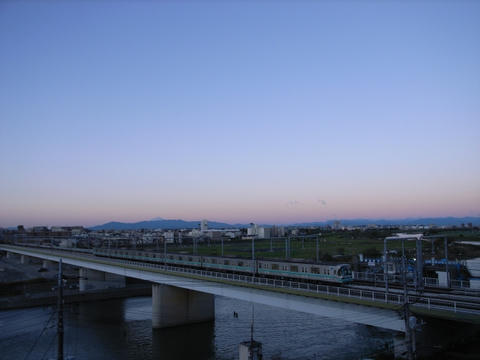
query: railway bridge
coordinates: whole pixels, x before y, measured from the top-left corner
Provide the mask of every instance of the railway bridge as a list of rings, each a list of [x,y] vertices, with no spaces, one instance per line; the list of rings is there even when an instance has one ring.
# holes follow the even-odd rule
[[[0,244],[0,251],[5,251],[8,257],[15,253],[23,262],[29,257],[42,258],[45,268],[62,259],[63,263],[69,264],[79,268],[80,276],[80,290],[98,289],[125,285],[125,276],[152,282],[152,328],[162,328],[214,319],[214,296],[218,295],[281,308],[294,310],[397,331],[405,332],[405,321],[402,316],[402,311],[405,300],[402,294],[369,289],[291,281],[183,267],[149,263],[144,261],[98,257],[88,250],[83,251],[48,249]],[[463,299],[439,299],[430,294],[421,296],[413,295],[408,300],[411,311],[430,316],[454,320],[480,323],[480,304]]]

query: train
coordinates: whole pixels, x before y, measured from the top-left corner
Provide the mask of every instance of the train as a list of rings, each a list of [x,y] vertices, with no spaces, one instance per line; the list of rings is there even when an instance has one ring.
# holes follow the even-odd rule
[[[287,261],[258,259],[254,260],[250,259],[213,256],[208,256],[168,253],[165,255],[161,253],[135,250],[111,249],[96,248],[93,251],[94,256],[120,259],[137,260],[146,262],[164,264],[220,271],[268,277],[282,278],[287,279],[301,279],[318,282],[348,283],[353,281],[351,265],[347,264],[319,263],[311,263]]]

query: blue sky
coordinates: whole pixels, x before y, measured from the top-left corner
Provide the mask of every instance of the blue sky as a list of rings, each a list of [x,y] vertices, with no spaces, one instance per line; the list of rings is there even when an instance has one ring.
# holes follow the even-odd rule
[[[220,220],[231,222],[289,222],[361,217],[390,218],[417,216],[480,216],[480,40],[480,4],[472,1],[416,2],[275,2],[269,1],[145,2],[7,2],[0,3],[0,226],[44,224],[96,224],[111,220],[134,221],[153,217]]]

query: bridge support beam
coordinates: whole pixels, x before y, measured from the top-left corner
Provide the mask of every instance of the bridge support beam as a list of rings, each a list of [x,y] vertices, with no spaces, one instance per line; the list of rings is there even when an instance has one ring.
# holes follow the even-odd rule
[[[118,288],[125,287],[125,276],[117,275],[85,268],[79,268],[79,290],[81,291],[102,289],[113,288]]]
[[[152,328],[164,328],[187,324],[210,321],[214,320],[215,316],[214,295],[167,285],[153,284],[152,287]]]

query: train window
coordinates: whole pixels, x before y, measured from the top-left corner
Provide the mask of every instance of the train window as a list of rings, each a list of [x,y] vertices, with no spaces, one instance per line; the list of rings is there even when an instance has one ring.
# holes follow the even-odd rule
[[[283,268],[283,270],[288,270],[288,265],[284,265]]]
[[[319,272],[319,268],[317,267],[311,267],[311,273],[318,274]]]
[[[181,256],[180,255],[178,259],[180,260],[183,260],[183,257]]]
[[[298,272],[298,266],[296,265],[291,265],[290,268],[290,270],[294,272]]]
[[[189,256],[188,261],[192,261],[193,260],[191,256],[190,258]]]
[[[225,260],[224,263],[224,265],[229,265],[230,261],[229,263],[229,260]]]
[[[217,262],[216,259],[211,259],[211,263],[214,264],[218,263]]]
[[[156,258],[156,256],[157,255],[153,254],[153,258]]]
[[[236,264],[239,266],[244,266],[244,263],[241,261],[240,261]]]
[[[278,270],[279,268],[278,264],[271,264],[271,268],[274,270]]]
[[[175,258],[172,256],[168,256],[170,257],[168,258],[173,260]]]

